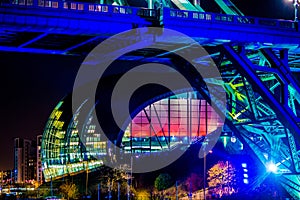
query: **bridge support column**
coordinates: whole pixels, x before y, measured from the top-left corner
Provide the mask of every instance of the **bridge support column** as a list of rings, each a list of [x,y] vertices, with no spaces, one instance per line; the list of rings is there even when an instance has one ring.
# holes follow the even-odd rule
[[[300,117],[298,103],[300,99],[298,92],[300,87],[292,75],[288,63],[288,49],[283,49],[279,51],[266,48],[251,52],[243,46],[235,47],[237,46],[224,45],[221,51],[225,56],[228,61],[223,63],[219,67],[226,81],[229,96],[237,96],[233,98],[236,102],[234,112],[229,113],[227,125],[231,125],[230,127],[252,150],[263,164],[267,166],[268,162],[274,162],[278,168],[276,173],[281,176],[277,176],[281,184],[294,199],[300,199],[300,155],[299,150],[300,138],[298,133],[300,132],[299,122]],[[235,76],[227,76],[231,74]]]

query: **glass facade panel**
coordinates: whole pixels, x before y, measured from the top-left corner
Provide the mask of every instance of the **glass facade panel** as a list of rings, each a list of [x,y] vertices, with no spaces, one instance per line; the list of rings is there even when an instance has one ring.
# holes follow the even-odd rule
[[[75,113],[72,113],[71,104],[71,95],[69,95],[56,106],[49,118],[44,131],[41,150],[43,171],[46,181],[83,172],[87,170],[96,170],[103,164],[106,159],[112,159],[112,152],[116,151],[114,147],[107,142],[107,137],[101,134],[99,125],[96,123],[98,119],[91,114],[97,109],[97,105],[90,105],[86,99],[78,108]],[[120,147],[124,153],[137,152],[135,153],[166,151],[180,147],[181,144],[188,145],[194,141],[214,131],[221,125],[219,117],[205,100],[197,99],[198,95],[189,92],[162,99],[147,106],[138,113],[127,126],[122,136]]]
[[[81,109],[86,105],[84,101],[72,117],[71,110],[68,109],[70,105],[70,99],[67,98],[59,103],[50,115],[44,131],[42,142],[42,159],[43,171],[46,181],[53,179],[60,178],[64,176],[79,173],[88,170],[92,170],[98,168],[103,165],[103,161],[101,159],[101,155],[106,155],[106,142],[100,140],[99,133],[96,132],[96,126],[92,124],[91,116],[87,116],[86,122],[82,127],[86,127],[80,131],[78,126]],[[87,142],[83,143],[79,134],[83,134]]]
[[[187,144],[200,137],[202,137],[214,131],[222,125],[221,120],[214,110],[205,100],[195,98],[198,96],[193,93],[186,93],[174,96],[159,101],[149,105],[136,115],[125,131],[122,141],[125,151],[126,152],[142,152],[155,151],[167,149],[170,149],[174,146],[180,144]]]

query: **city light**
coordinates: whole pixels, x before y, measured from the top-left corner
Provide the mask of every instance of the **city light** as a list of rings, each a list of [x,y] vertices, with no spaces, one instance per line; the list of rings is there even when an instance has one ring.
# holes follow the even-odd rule
[[[232,136],[231,138],[231,142],[234,143],[236,143],[237,140],[235,136]]]
[[[272,162],[271,162],[267,164],[266,167],[268,172],[276,173],[278,169],[276,164],[275,164]]]
[[[249,175],[248,174],[247,163],[243,163],[241,164],[244,172],[243,176],[243,180],[244,184],[249,184],[249,179],[248,181]]]

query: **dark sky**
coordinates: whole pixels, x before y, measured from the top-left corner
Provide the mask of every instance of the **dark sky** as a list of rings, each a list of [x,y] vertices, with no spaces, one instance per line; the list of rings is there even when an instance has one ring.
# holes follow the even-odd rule
[[[4,170],[13,168],[13,137],[20,137],[32,139],[37,135],[42,133],[47,119],[56,103],[65,95],[71,91],[76,74],[83,58],[78,57],[60,56],[49,55],[27,54],[8,53],[0,52],[0,57],[1,77],[0,81],[1,85],[1,96],[0,100],[1,110],[0,120],[1,124],[0,129],[0,170]],[[289,0],[234,0],[238,6],[246,15],[264,17],[274,18],[293,19],[293,6],[289,3],[285,2]]]
[[[250,16],[254,16],[271,18],[282,19],[294,19],[294,8],[292,2],[289,2],[289,0],[230,0],[236,4],[237,6],[245,15]],[[206,0],[201,0],[204,1]]]
[[[73,83],[78,69],[80,65],[82,58],[75,57],[31,54],[27,54],[5,53],[1,52],[0,56],[1,76],[1,114],[0,119],[1,123],[0,130],[0,170],[8,169],[13,167],[13,137],[20,137],[32,139],[38,134],[42,134],[46,121],[52,110],[61,98],[72,90]]]

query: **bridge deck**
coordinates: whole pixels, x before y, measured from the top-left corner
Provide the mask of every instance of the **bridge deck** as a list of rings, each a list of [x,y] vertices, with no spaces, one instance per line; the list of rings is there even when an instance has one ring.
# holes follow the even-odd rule
[[[270,47],[277,48],[287,48],[296,53],[300,50],[298,47],[300,39],[300,35],[298,29],[298,23],[291,21],[284,20],[264,19],[251,17],[228,15],[190,11],[176,10],[165,8],[160,11],[130,7],[106,5],[73,2],[69,3],[55,0],[45,2],[40,0],[22,0],[15,4],[2,4],[0,8],[0,21],[1,25],[0,32],[1,36],[0,43],[0,50],[5,51],[60,54],[75,54],[86,53],[106,38],[117,33],[138,27],[153,26],[161,26],[182,32],[192,37],[198,41],[203,45],[212,46],[229,42],[240,43],[247,45],[252,48]]]

